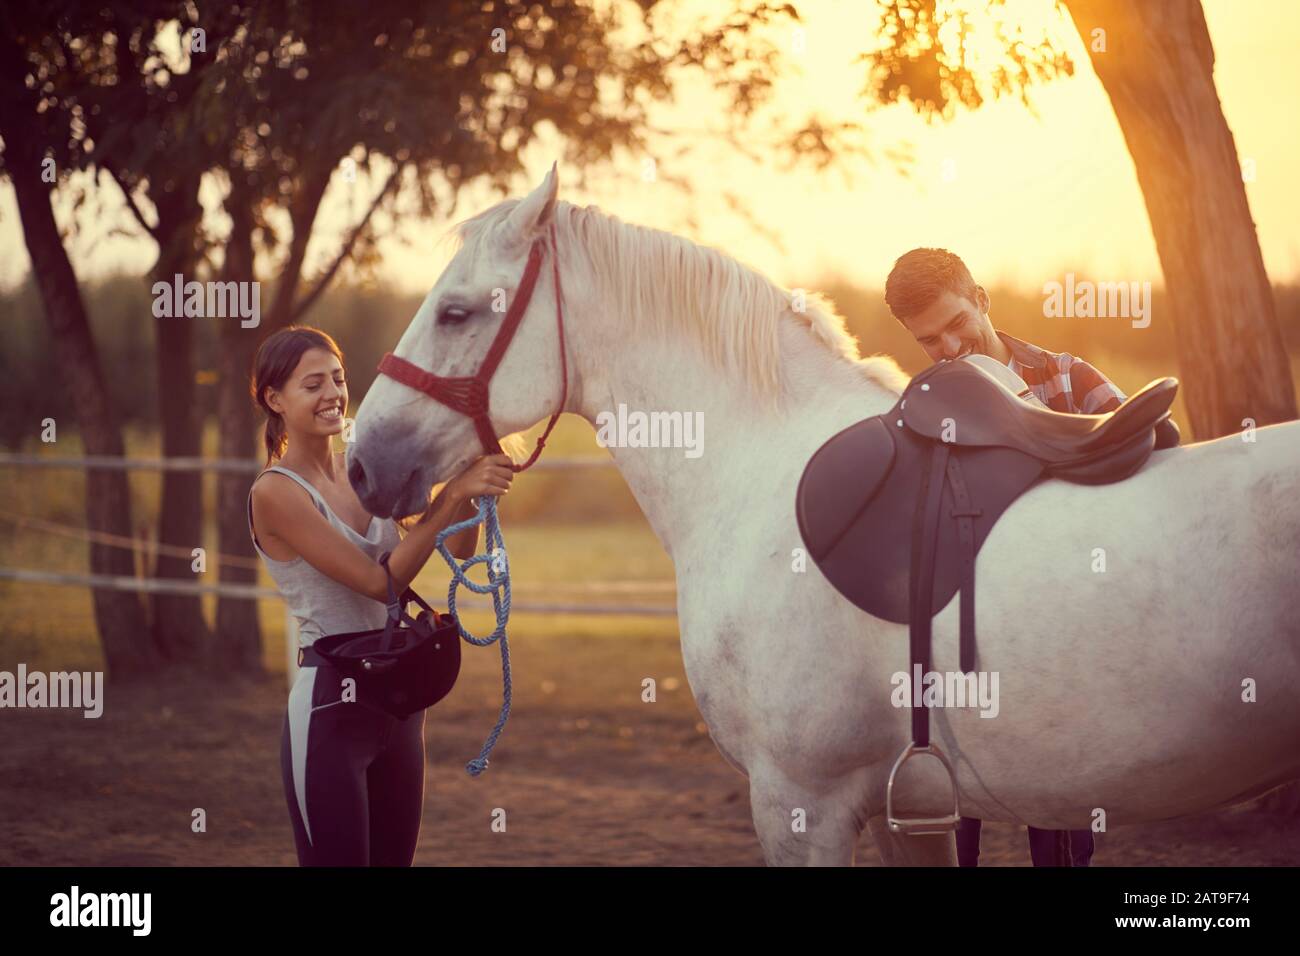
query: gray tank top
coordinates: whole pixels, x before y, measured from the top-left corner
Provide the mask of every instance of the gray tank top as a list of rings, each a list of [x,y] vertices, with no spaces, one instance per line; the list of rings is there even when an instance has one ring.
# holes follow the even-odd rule
[[[288,561],[274,559],[261,549],[254,530],[250,488],[247,504],[249,528],[256,549],[298,623],[298,642],[301,647],[309,646],[322,635],[379,629],[384,626],[387,614],[385,604],[351,589],[322,573],[300,556]],[[365,536],[360,535],[335,514],[319,493],[306,479],[289,469],[276,465],[265,469],[260,475],[275,471],[289,477],[306,489],[321,514],[346,537],[376,561],[386,551],[392,551],[401,540],[398,528],[393,519],[373,518]]]

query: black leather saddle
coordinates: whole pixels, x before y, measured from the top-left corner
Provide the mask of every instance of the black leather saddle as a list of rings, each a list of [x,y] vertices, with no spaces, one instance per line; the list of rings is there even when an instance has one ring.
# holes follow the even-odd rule
[[[1179,433],[1168,414],[1179,384],[1172,376],[1153,381],[1109,414],[1098,415],[1063,414],[1030,404],[977,364],[960,360],[939,363],[914,377],[891,411],[854,424],[829,439],[808,461],[797,490],[796,513],[801,536],[814,563],[842,595],[869,614],[895,623],[909,623],[911,664],[930,670],[931,619],[960,590],[960,665],[963,672],[975,670],[975,556],[998,519],[1020,495],[1045,477],[1092,485],[1116,482],[1135,474],[1154,449],[1178,445]],[[929,751],[928,710],[923,706],[912,710],[913,744],[895,766],[895,772],[911,752]],[[955,826],[955,818],[917,822],[943,825],[935,829],[898,827],[890,813],[890,827],[900,832],[935,832]]]

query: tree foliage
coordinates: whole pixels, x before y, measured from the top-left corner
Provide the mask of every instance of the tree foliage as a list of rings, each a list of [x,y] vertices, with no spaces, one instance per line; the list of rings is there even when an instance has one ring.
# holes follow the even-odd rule
[[[958,106],[974,110],[987,101],[1014,95],[1031,108],[1030,90],[1034,85],[1073,73],[1074,65],[1069,55],[1053,46],[1049,21],[1036,25],[1026,22],[1019,12],[1008,11],[1006,0],[880,0],[879,46],[860,57],[868,65],[867,95],[879,104],[909,103],[927,120],[952,118]],[[1051,5],[1056,15],[1065,23],[1059,4]]]

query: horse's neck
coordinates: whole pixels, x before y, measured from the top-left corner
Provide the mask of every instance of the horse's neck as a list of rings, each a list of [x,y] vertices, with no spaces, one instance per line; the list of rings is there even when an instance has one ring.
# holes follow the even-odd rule
[[[683,417],[700,413],[700,455],[691,459],[682,448],[609,446],[609,451],[657,536],[671,556],[678,544],[699,528],[717,527],[717,511],[742,498],[750,508],[774,504],[766,496],[787,490],[819,443],[852,422],[888,409],[896,396],[868,381],[861,371],[837,357],[792,322],[781,332],[782,366],[790,387],[780,407],[772,408],[741,380],[739,372],[722,372],[693,346],[679,341],[614,341],[588,353],[592,360],[584,371],[579,413],[595,427],[617,415],[620,403],[630,412],[680,412]]]

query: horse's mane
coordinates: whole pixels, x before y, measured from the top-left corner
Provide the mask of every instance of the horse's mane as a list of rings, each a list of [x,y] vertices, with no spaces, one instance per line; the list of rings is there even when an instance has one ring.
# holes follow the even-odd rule
[[[794,295],[726,254],[665,231],[623,222],[595,206],[580,207],[561,200],[556,202],[556,226],[562,241],[584,252],[596,277],[618,274],[621,281],[604,286],[614,311],[645,333],[660,336],[683,334],[694,339],[711,362],[723,369],[739,371],[760,394],[776,397],[784,391],[778,330],[783,319],[803,323],[834,357],[851,364],[864,378],[893,393],[901,392],[907,379],[893,358],[886,355],[860,356],[856,339],[845,329],[845,320],[830,300],[819,293],[804,293],[801,312],[795,309]],[[469,247],[484,240],[521,200],[513,197],[453,226],[453,239]]]

